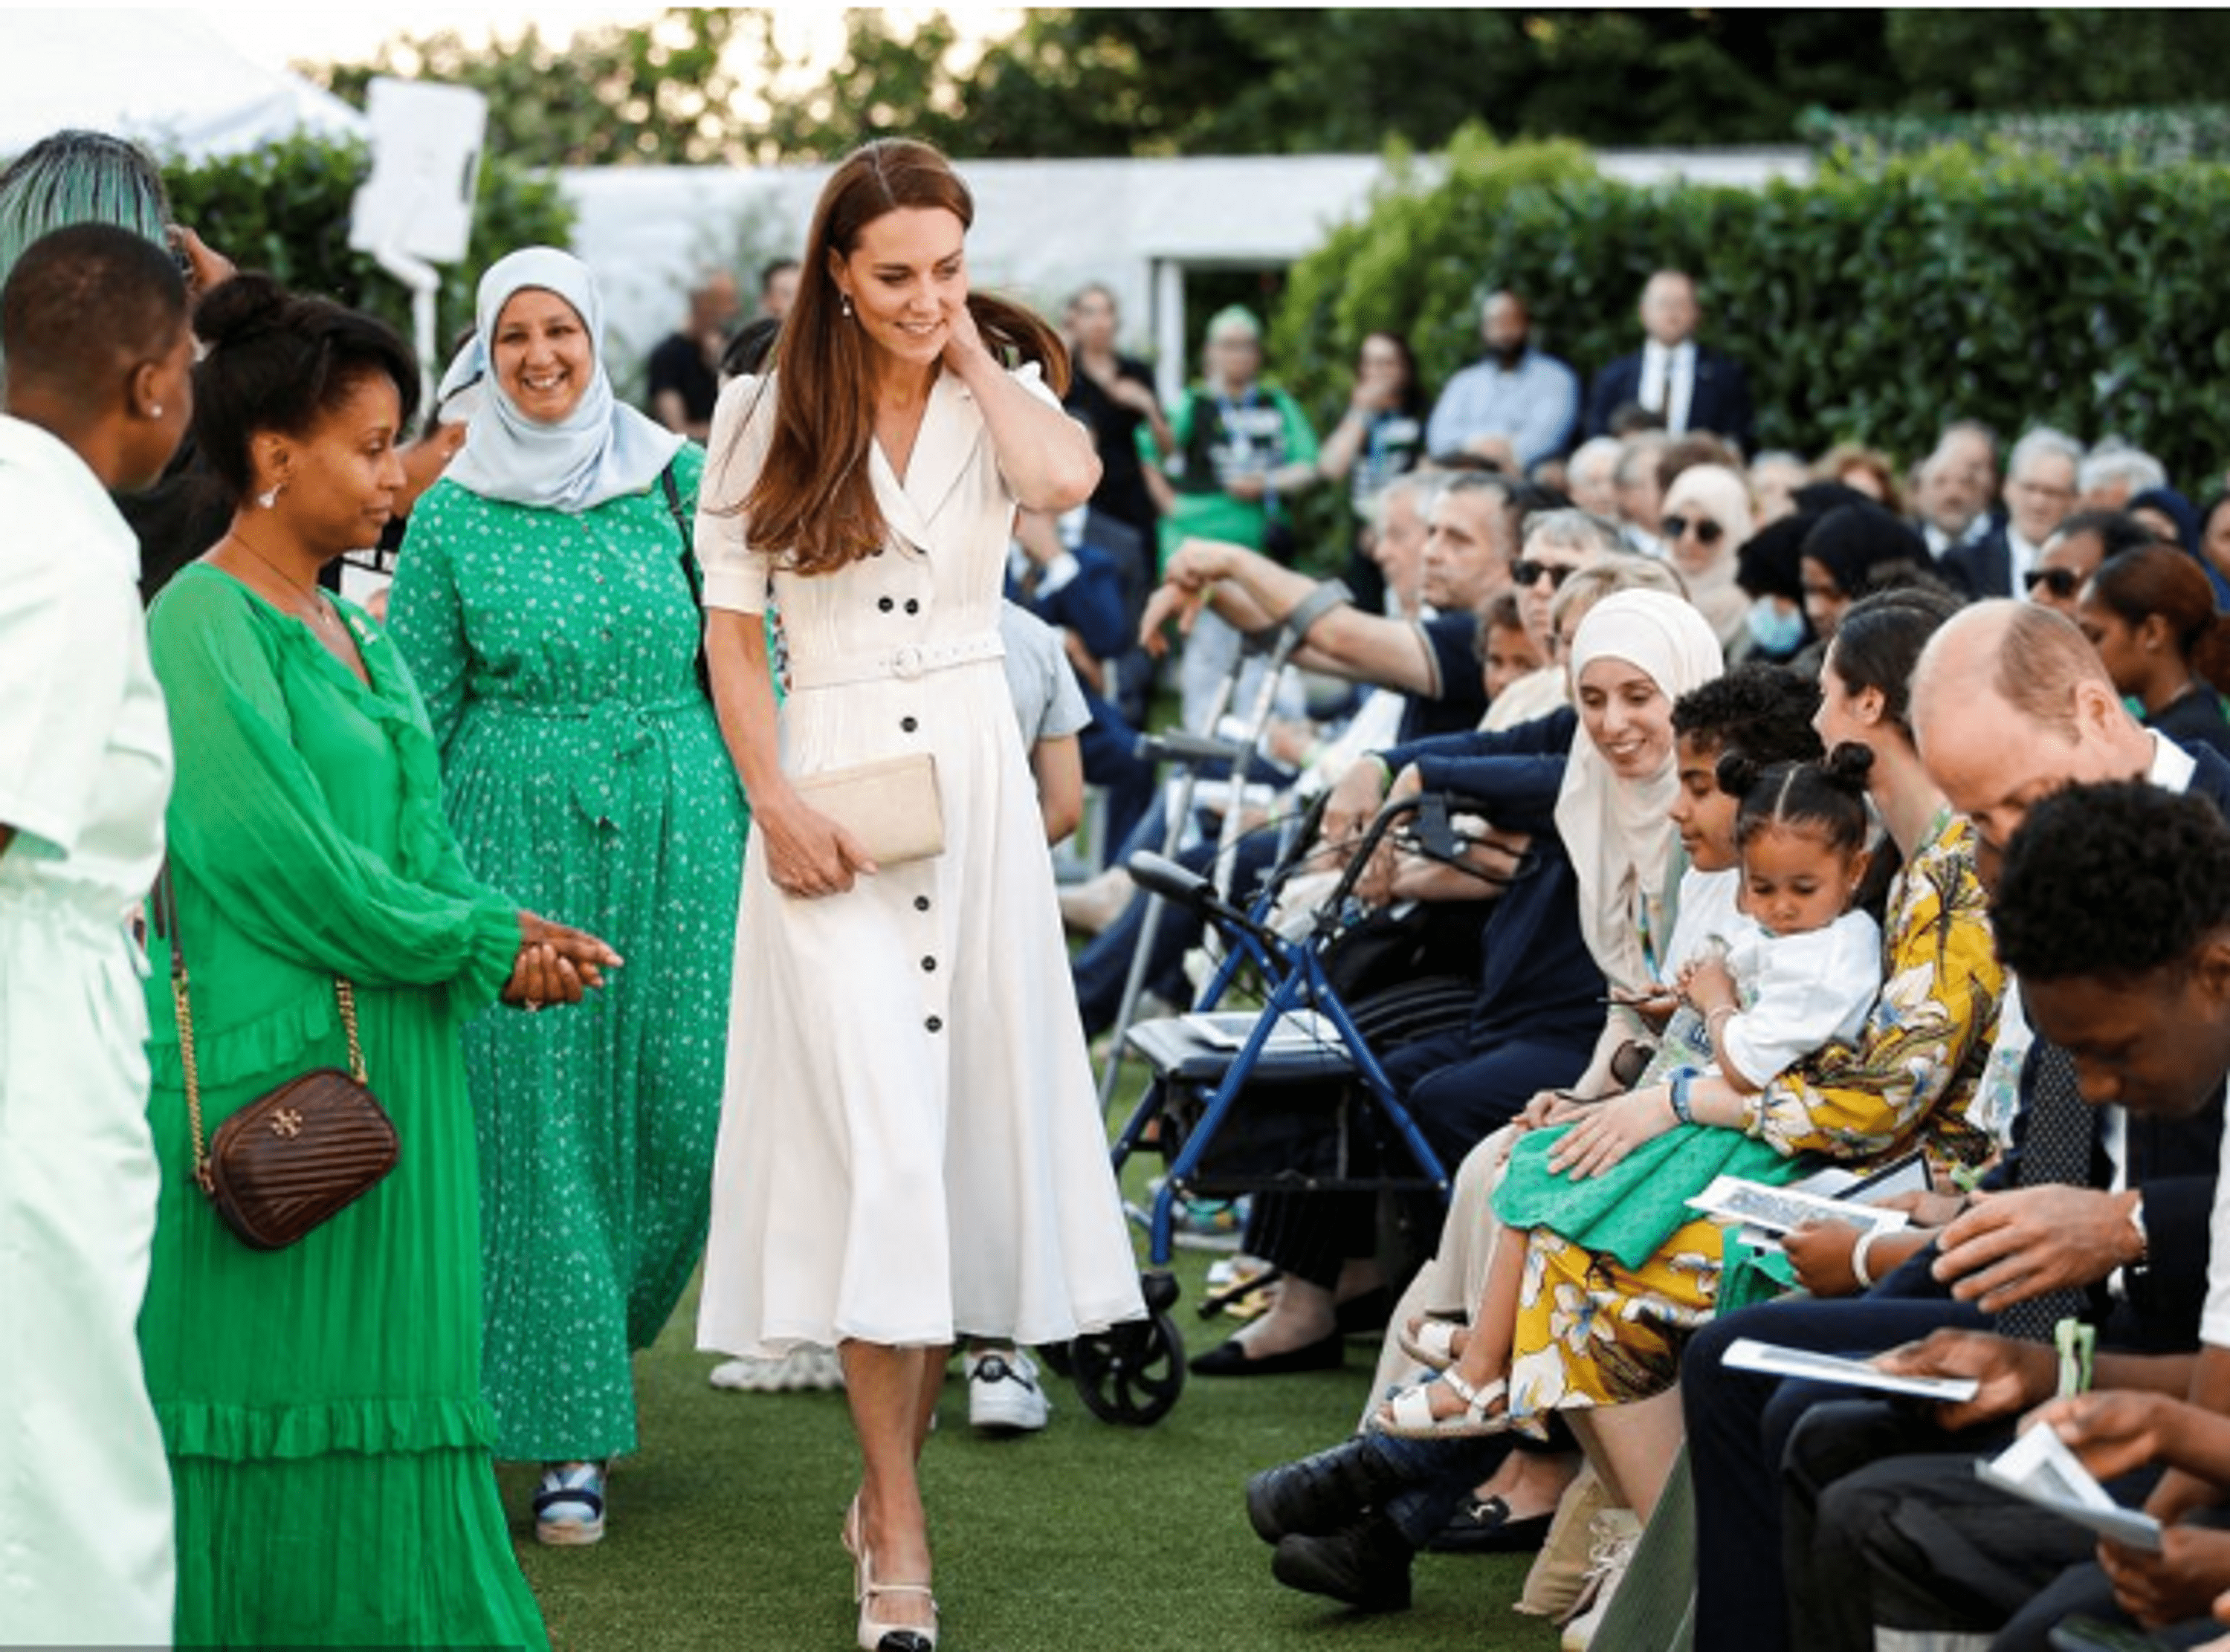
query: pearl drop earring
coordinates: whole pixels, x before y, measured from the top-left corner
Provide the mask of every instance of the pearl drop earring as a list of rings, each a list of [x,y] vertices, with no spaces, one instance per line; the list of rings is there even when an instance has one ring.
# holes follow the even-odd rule
[[[849,294],[840,294],[841,313],[847,318],[852,317],[854,312]]]
[[[256,503],[262,508],[267,510],[274,508],[283,489],[284,482],[275,482],[266,492],[256,496]]]

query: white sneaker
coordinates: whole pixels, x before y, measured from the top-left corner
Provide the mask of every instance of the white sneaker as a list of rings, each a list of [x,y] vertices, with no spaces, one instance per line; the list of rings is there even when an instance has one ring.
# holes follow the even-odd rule
[[[1612,1508],[1597,1516],[1591,1531],[1590,1567],[1582,1584],[1581,1597],[1573,1616],[1566,1622],[1560,1644],[1562,1652],[1589,1652],[1595,1636],[1629,1567],[1641,1536],[1640,1523],[1629,1510]]]
[[[715,1366],[707,1376],[711,1385],[718,1388],[757,1392],[841,1390],[844,1385],[841,1361],[834,1351],[802,1345],[778,1359],[733,1359]]]
[[[1038,1369],[1028,1355],[1009,1349],[969,1354],[965,1362],[971,1426],[983,1431],[1010,1433],[1041,1430],[1047,1426],[1051,1405],[1038,1382]]]

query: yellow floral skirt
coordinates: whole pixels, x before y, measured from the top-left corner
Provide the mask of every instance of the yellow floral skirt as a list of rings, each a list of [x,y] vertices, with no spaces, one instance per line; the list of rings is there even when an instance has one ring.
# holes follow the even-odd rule
[[[1718,1300],[1724,1231],[1714,1221],[1698,1217],[1678,1228],[1640,1269],[1627,1269],[1608,1253],[1592,1251],[1544,1228],[1530,1229],[1512,1346],[1509,1405],[1513,1419],[1524,1419],[1550,1411],[1638,1402],[1666,1391],[1677,1380],[1680,1355],[1690,1334],[1711,1319]]]

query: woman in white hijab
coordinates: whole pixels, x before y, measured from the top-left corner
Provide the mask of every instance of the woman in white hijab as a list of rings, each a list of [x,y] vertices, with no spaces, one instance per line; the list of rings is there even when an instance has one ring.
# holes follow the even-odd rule
[[[1672,702],[1721,673],[1721,646],[1705,615],[1686,601],[1653,591],[1621,591],[1595,605],[1574,633],[1569,671],[1573,694],[1591,740],[1576,741],[1556,812],[1558,831],[1576,871],[1582,932],[1608,984],[1612,1006],[1589,1070],[1574,1089],[1591,1096],[1614,1088],[1610,1074],[1618,1052],[1630,1040],[1653,1044],[1655,1034],[1627,1000],[1648,998],[1657,988],[1680,871],[1676,831],[1668,813],[1678,787],[1671,721]]]
[[[414,510],[390,604],[390,627],[416,678],[442,752],[447,811],[473,871],[526,905],[603,935],[624,959],[595,1009],[558,1008],[545,1016],[482,1016],[466,1030],[466,1055],[478,1130],[486,1270],[484,1387],[495,1417],[498,1457],[545,1464],[534,1506],[543,1542],[590,1544],[603,1534],[605,1462],[636,1444],[630,1354],[656,1337],[702,1250],[719,1118],[745,813],[738,782],[699,678],[700,619],[690,536],[704,453],[616,400],[602,360],[602,302],[588,267],[562,250],[536,247],[499,260],[478,288],[476,336],[444,376],[443,399],[477,380],[484,391],[461,455]]]
[[[1737,472],[1719,465],[1698,465],[1680,472],[1665,494],[1661,520],[1668,558],[1685,580],[1692,601],[1710,624],[1721,648],[1733,658],[1746,637],[1750,600],[1737,582],[1737,550],[1754,533],[1755,519],[1747,485]]]
[[[1702,616],[1681,598],[1654,590],[1621,590],[1601,601],[1580,624],[1572,641],[1573,706],[1511,730],[1421,740],[1355,766],[1325,808],[1325,840],[1343,842],[1376,811],[1388,768],[1403,773],[1399,789],[1449,790],[1479,800],[1498,828],[1532,834],[1524,870],[1497,902],[1482,933],[1479,993],[1466,1024],[1415,1038],[1382,1055],[1386,1073],[1445,1165],[1452,1165],[1515,1115],[1537,1091],[1570,1085],[1602,1025],[1602,988],[1638,992],[1655,977],[1654,955],[1671,931],[1668,897],[1680,871],[1668,812],[1677,785],[1672,704],[1723,671],[1718,647]],[[1358,1277],[1344,1265],[1375,1248],[1370,1199],[1343,1205],[1339,1194],[1257,1194],[1244,1244],[1286,1271],[1274,1308],[1192,1364],[1202,1375],[1270,1374],[1339,1363],[1335,1299]]]

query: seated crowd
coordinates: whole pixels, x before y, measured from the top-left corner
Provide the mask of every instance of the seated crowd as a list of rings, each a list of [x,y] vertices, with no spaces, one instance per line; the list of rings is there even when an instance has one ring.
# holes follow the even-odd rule
[[[1518,1607],[1566,1616],[1568,1647],[2045,1646],[2070,1617],[2137,1627],[2176,1647],[2214,1638],[2214,1597],[2230,1590],[2230,1212],[2212,1244],[2225,1075],[2223,942],[2230,511],[2219,478],[2180,492],[2149,454],[2036,427],[2013,444],[2001,486],[1995,434],[1961,419],[1911,469],[1859,445],[1743,458],[1751,412],[1735,364],[1693,344],[1694,286],[1668,273],[1644,298],[1647,348],[1579,395],[1576,376],[1528,343],[1523,301],[1498,292],[1482,315],[1486,356],[1434,402],[1418,394],[1406,348],[1364,351],[1349,415],[1318,453],[1320,474],[1342,478],[1406,408],[1432,410],[1391,472],[1357,498],[1356,548],[1379,575],[1371,595],[1328,602],[1274,534],[1232,535],[1164,517],[1161,582],[1141,615],[1148,650],[1294,623],[1293,666],[1319,686],[1262,690],[1280,709],[1322,703],[1326,678],[1363,691],[1300,731],[1270,724],[1297,800],[1322,797],[1316,867],[1341,862],[1387,799],[1437,791],[1472,814],[1468,870],[1382,847],[1357,888],[1385,911],[1425,913],[1432,968],[1470,980],[1467,1014],[1372,1051],[1454,1183],[1430,1257],[1402,1256],[1397,1197],[1283,1188],[1248,1199],[1241,1249],[1275,1271],[1259,1313],[1192,1366],[1219,1379],[1338,1368],[1349,1328],[1390,1298],[1382,1354],[1351,1438],[1253,1479],[1246,1505],[1279,1583],[1370,1610],[1407,1607],[1420,1551],[1544,1548]],[[1974,1461],[2037,1425],[2053,1427],[2113,1494],[2165,1523],[2157,1552],[2095,1532],[1978,1481]],[[1719,1176],[1762,1185],[1902,1167],[1894,1228],[1808,1220],[1776,1241],[1689,1206]],[[1144,909],[1117,855],[1066,910],[1094,936],[1075,963],[1088,1026],[1111,1026]],[[1976,1378],[1974,1399],[1926,1406],[1758,1372],[1729,1350],[1745,1341],[1852,1356],[1892,1372]],[[1163,1000],[1189,1000],[1202,930],[1165,920],[1141,977]],[[1208,832],[1149,824],[1204,870],[1220,852]],[[1228,315],[1221,348],[1259,374],[1259,337]],[[1232,872],[1243,892],[1273,858],[1242,832]],[[1207,678],[1249,670],[1221,640]],[[2097,1359],[2058,1360],[2082,1326]]]

